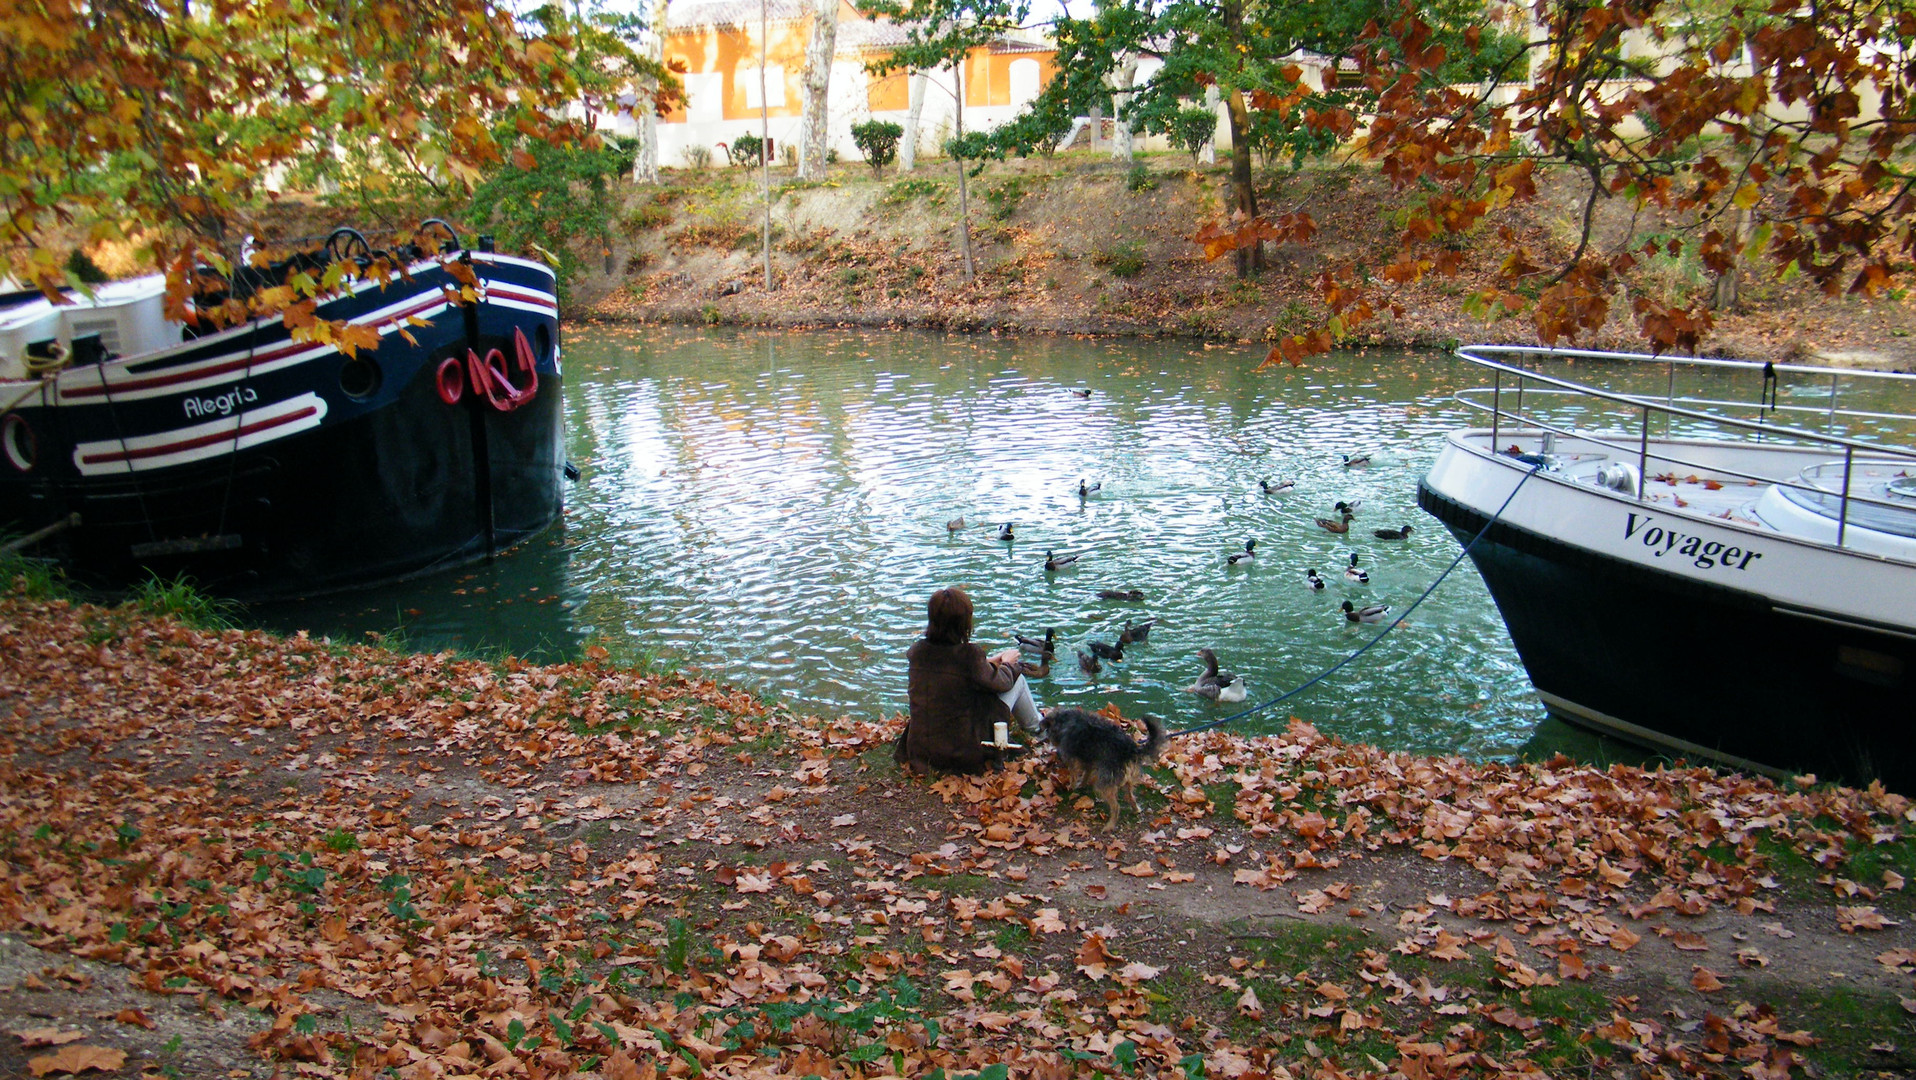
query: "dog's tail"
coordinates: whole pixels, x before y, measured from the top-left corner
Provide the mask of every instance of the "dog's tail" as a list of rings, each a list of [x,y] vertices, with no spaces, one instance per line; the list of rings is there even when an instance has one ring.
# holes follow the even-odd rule
[[[1148,759],[1154,759],[1166,740],[1166,732],[1161,722],[1154,718],[1147,716],[1143,718],[1148,732],[1147,740],[1138,747],[1142,757]]]

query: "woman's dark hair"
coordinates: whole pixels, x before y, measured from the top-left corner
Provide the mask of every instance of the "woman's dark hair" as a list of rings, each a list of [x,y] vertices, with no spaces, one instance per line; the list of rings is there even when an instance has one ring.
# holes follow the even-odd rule
[[[954,586],[941,589],[933,593],[928,604],[928,622],[925,637],[931,643],[943,645],[963,644],[969,640],[973,629],[973,604],[963,589]]]

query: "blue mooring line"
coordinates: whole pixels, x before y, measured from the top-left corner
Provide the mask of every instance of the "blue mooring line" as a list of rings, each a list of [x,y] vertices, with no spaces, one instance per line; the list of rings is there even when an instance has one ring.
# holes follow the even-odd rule
[[[1540,461],[1529,469],[1496,512],[1463,548],[1450,564],[1397,619],[1392,620],[1369,641],[1335,664],[1294,688],[1269,701],[1229,716],[1200,725],[1168,733],[1166,737],[1176,737],[1210,730],[1269,709],[1298,694],[1330,676],[1362,655],[1379,642],[1430,595],[1448,576],[1500,518],[1524,483],[1544,467]]]

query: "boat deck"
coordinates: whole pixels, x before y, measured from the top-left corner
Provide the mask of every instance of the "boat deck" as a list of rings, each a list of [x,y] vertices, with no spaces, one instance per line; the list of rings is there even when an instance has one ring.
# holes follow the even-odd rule
[[[1710,440],[1652,439],[1645,454],[1618,451],[1636,441],[1632,435],[1587,432],[1566,437],[1533,429],[1504,430],[1497,434],[1496,451],[1528,464],[1543,459],[1546,474],[1581,485],[1609,490],[1670,512],[1722,520],[1741,526],[1916,563],[1916,499],[1908,495],[1916,479],[1916,462],[1887,457],[1851,461],[1851,487],[1846,497],[1841,485],[1845,463],[1818,449],[1788,444],[1732,443]],[[1490,431],[1465,432],[1461,441],[1483,452],[1492,448]],[[1639,459],[1644,473],[1639,492]]]

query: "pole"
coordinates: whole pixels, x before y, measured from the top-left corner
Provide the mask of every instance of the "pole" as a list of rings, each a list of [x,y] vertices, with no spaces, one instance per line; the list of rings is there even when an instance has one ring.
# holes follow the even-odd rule
[[[771,192],[769,168],[770,151],[769,128],[769,101],[767,93],[768,36],[768,0],[761,0],[761,60],[759,73],[761,105],[761,153],[764,212],[762,231],[764,274],[764,285],[767,292],[774,291],[774,284],[771,254]]]

